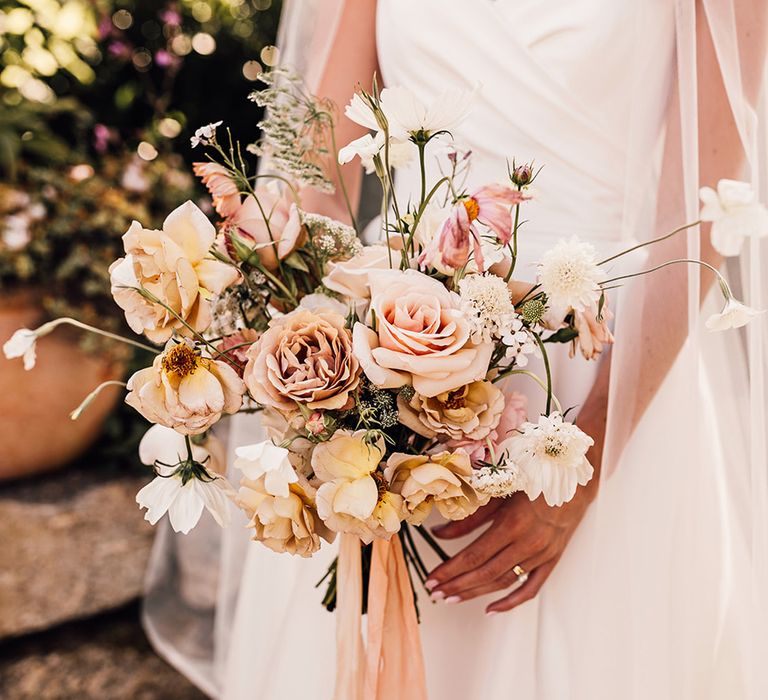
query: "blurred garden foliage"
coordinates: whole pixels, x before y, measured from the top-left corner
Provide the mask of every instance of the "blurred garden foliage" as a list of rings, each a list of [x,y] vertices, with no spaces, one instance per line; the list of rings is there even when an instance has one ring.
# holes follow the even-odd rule
[[[199,125],[223,119],[244,139],[255,139],[259,110],[246,99],[261,68],[262,49],[274,42],[280,7],[269,0],[136,0],[0,0],[0,291],[23,283],[38,289],[47,315],[71,314],[87,321],[111,315],[118,324],[119,311],[110,300],[107,266],[121,254],[121,237],[133,218],[148,226],[159,226],[167,213],[182,201],[200,192],[190,176],[191,151],[189,137]]]

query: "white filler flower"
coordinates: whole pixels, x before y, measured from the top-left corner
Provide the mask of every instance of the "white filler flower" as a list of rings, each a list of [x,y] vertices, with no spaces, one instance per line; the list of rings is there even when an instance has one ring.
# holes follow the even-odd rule
[[[139,446],[140,461],[149,466],[154,466],[159,475],[137,493],[136,500],[140,507],[148,509],[144,518],[154,526],[167,511],[173,530],[185,534],[197,525],[204,508],[208,510],[219,525],[223,527],[230,522],[229,500],[235,497],[235,491],[226,479],[211,470],[217,467],[222,468],[224,464],[213,464],[215,458],[213,445],[193,445],[192,450],[194,459],[205,465],[211,480],[200,480],[193,477],[184,482],[175,465],[187,459],[186,443],[182,435],[165,426],[155,425],[146,432]]]
[[[235,450],[236,458],[233,465],[242,471],[248,479],[255,481],[264,475],[264,489],[271,495],[281,497],[289,497],[289,485],[298,481],[298,477],[289,459],[289,450],[275,445],[270,441],[263,442],[239,447]]]
[[[749,323],[752,318],[763,313],[746,305],[732,297],[728,297],[724,307],[721,312],[711,315],[706,322],[706,327],[712,331],[722,331],[741,327]]]
[[[768,236],[768,210],[759,202],[750,184],[738,181],[723,179],[718,182],[717,191],[709,187],[700,188],[700,198],[702,203],[700,218],[704,221],[712,221],[711,240],[716,250],[725,256],[734,256],[740,253],[744,238]]]
[[[524,489],[531,501],[543,494],[545,500],[549,506],[559,506],[573,498],[578,485],[586,485],[592,477],[594,469],[586,457],[586,452],[593,443],[592,439],[573,424],[564,421],[560,413],[554,413],[550,416],[541,416],[537,424],[526,422],[520,428],[520,434],[505,441],[499,448],[507,450],[508,458],[518,466],[525,481]]]
[[[525,489],[525,479],[519,468],[513,462],[507,462],[499,466],[486,466],[474,471],[469,483],[479,494],[493,498],[502,498],[510,496],[514,493]]]
[[[576,236],[568,240],[562,240],[553,248],[546,252],[538,266],[538,280],[548,299],[549,314],[560,322],[571,310],[582,311],[598,302],[601,292],[599,283],[605,276],[597,263],[596,252],[593,246],[580,240]]]
[[[201,127],[196,130],[194,135],[190,138],[191,146],[193,149],[199,145],[207,146],[211,144],[215,139],[217,127],[223,123],[221,120]]]
[[[459,289],[461,300],[461,309],[469,319],[471,324],[473,342],[489,342],[493,339],[499,339],[511,326],[516,314],[508,286],[502,278],[491,274],[483,275],[475,274],[466,276],[459,282]]]

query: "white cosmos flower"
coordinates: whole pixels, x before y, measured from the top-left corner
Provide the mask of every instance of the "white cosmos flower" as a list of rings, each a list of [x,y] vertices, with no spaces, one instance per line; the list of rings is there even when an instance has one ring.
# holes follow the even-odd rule
[[[702,204],[700,215],[702,221],[712,221],[711,240],[716,250],[725,256],[739,255],[745,237],[762,237],[768,235],[768,209],[758,202],[754,191],[748,183],[724,179],[718,182],[717,191],[709,187],[700,188],[700,197]]]
[[[215,138],[216,130],[223,122],[221,120],[201,127],[196,130],[194,135],[190,139],[192,149],[199,145],[204,145],[202,146],[210,145]]]
[[[172,429],[159,425],[154,425],[144,435],[139,446],[139,456],[142,463],[155,468],[158,476],[138,492],[136,500],[141,508],[148,508],[144,518],[154,526],[167,511],[173,530],[187,534],[198,522],[204,508],[208,510],[219,525],[224,526],[231,520],[228,501],[235,496],[235,491],[225,478],[215,472],[224,470],[226,456],[221,443],[210,435],[203,445],[192,445],[192,458],[204,466],[212,480],[202,480],[192,477],[184,484],[181,474],[177,472],[177,466],[188,458],[186,443],[183,436]]]
[[[138,450],[140,462],[148,466],[154,466],[157,462],[167,465],[174,465],[188,458],[186,443],[183,435],[168,427],[157,424],[150,427],[141,439]],[[201,445],[192,440],[192,455],[195,460],[205,466],[206,470],[212,473],[224,473],[226,466],[226,453],[222,444],[217,438],[209,434]]]
[[[298,482],[298,477],[289,459],[289,450],[275,445],[270,441],[263,442],[239,447],[235,450],[236,457],[234,465],[243,472],[249,480],[256,481],[263,475],[265,489],[271,496],[288,497],[290,484]]]
[[[30,370],[35,366],[36,358],[36,343],[38,336],[37,332],[24,328],[14,332],[10,339],[5,342],[3,346],[3,350],[4,354],[7,359],[23,358],[24,366],[25,370]]]
[[[593,246],[580,240],[575,236],[568,240],[562,240],[545,254],[538,266],[538,281],[547,296],[550,316],[560,322],[571,310],[582,311],[598,302],[601,292],[599,283],[604,277],[603,270],[597,265],[596,252]]]
[[[763,313],[746,305],[732,297],[728,297],[724,307],[721,312],[711,315],[706,322],[706,327],[712,331],[722,331],[741,327],[749,323],[752,318]]]
[[[519,433],[500,444],[497,449],[506,452],[508,460],[517,465],[524,481],[524,489],[531,501],[542,495],[549,506],[559,506],[573,498],[578,485],[586,485],[593,476],[593,468],[585,456],[594,441],[574,424],[565,422],[559,412],[549,416],[540,416],[538,424],[526,422],[519,429]]]
[[[459,125],[469,113],[478,87],[472,90],[450,89],[444,91],[428,104],[421,101],[413,92],[402,86],[384,88],[381,94],[381,106],[390,126],[390,131],[394,136],[402,133],[413,134],[420,132],[429,135],[444,130],[449,131]]]
[[[385,157],[384,150],[385,138],[383,132],[379,132],[374,136],[368,134],[354,140],[340,150],[338,154],[339,163],[343,165],[351,161],[356,157],[360,158],[362,164],[368,174],[375,171],[374,157],[381,154],[382,162]],[[399,168],[404,166],[410,162],[414,155],[414,146],[411,142],[398,139],[390,138],[390,143],[388,156],[390,167]]]
[[[345,116],[352,121],[373,131],[378,131],[380,126],[370,105],[362,98],[360,94],[355,93],[350,102],[345,109]]]
[[[204,508],[208,510],[219,525],[223,527],[230,521],[229,500],[235,496],[235,491],[223,476],[211,475],[211,481],[205,481],[192,477],[184,483],[180,474],[172,467],[160,467],[155,468],[159,475],[137,493],[136,500],[140,507],[148,509],[144,518],[154,526],[167,511],[173,530],[185,534],[197,525]]]

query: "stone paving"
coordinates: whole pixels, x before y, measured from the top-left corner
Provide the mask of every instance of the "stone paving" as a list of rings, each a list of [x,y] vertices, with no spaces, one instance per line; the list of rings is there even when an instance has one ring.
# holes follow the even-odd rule
[[[0,671],[0,699],[5,700],[202,700],[206,697],[152,651],[139,624],[138,612],[142,581],[154,534],[134,502],[136,492],[147,480],[147,474],[132,468],[114,470],[93,465],[72,467],[61,472],[21,482],[0,485]]]

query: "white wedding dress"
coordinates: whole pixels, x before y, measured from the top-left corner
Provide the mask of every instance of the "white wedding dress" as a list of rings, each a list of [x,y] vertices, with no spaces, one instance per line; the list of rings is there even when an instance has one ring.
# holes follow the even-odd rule
[[[743,533],[723,525],[743,493],[743,485],[726,483],[724,447],[703,423],[696,451],[712,458],[701,463],[695,485],[682,481],[690,471],[679,469],[694,453],[675,431],[681,419],[676,398],[687,391],[690,373],[678,364],[672,370],[600,493],[538,597],[507,614],[485,617],[484,606],[502,594],[457,605],[434,604],[420,591],[421,627],[430,698],[437,700],[613,700],[642,699],[667,700],[747,697],[742,678],[742,650],[734,641],[749,598],[737,576],[721,575],[745,567]],[[560,238],[577,235],[607,254],[631,240],[651,208],[658,177],[659,146],[672,79],[675,44],[673,3],[662,0],[508,0],[378,0],[377,45],[383,83],[408,87],[426,99],[449,87],[482,83],[473,112],[454,133],[457,144],[472,149],[470,187],[505,179],[507,157],[545,166],[535,185],[535,201],[525,205],[519,276],[533,278],[532,262]],[[336,552],[330,545],[309,561],[270,552],[237,528],[225,540],[220,580],[201,575],[209,591],[219,587],[215,666],[192,666],[179,650],[163,648],[163,631],[150,622],[149,633],[164,652],[209,692],[227,700],[331,699],[335,669],[334,618],[321,607],[322,589],[314,589]],[[579,407],[592,385],[598,364],[567,358],[566,346],[553,351],[555,388],[564,406]],[[695,532],[659,529],[671,521],[682,499],[696,498],[702,515]],[[263,439],[254,419],[233,423],[231,443]],[[417,171],[398,172],[397,188],[403,198],[417,190]],[[533,417],[543,406],[533,382],[518,386],[530,396]],[[708,339],[708,354],[726,352],[720,336]],[[741,459],[737,425],[727,460]],[[705,376],[699,379],[715,393],[717,383],[737,379]],[[464,542],[445,545],[455,552]],[[634,118],[641,103],[643,120]]]

